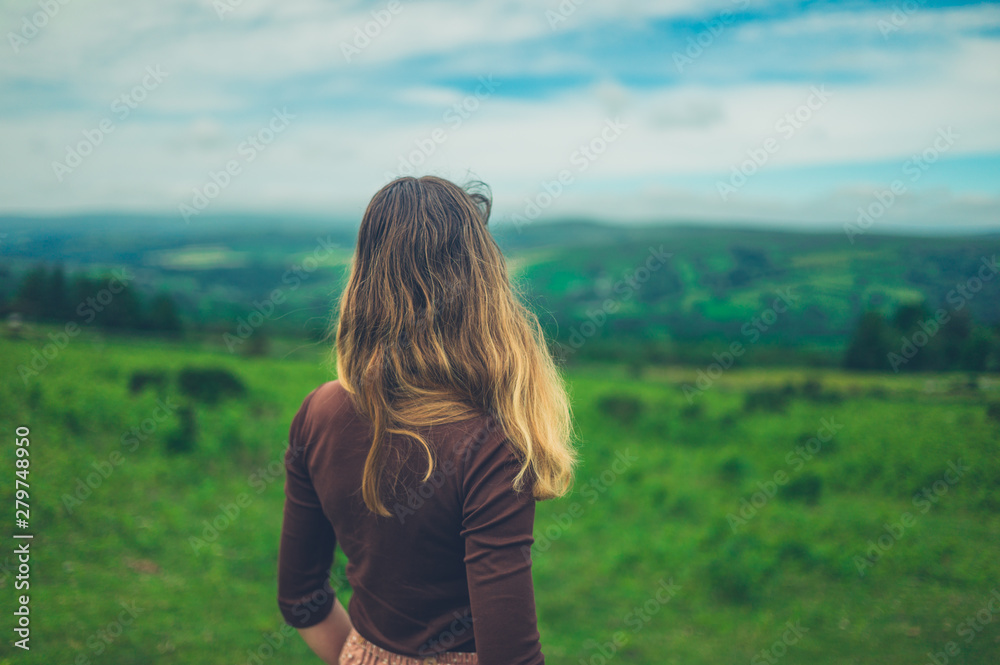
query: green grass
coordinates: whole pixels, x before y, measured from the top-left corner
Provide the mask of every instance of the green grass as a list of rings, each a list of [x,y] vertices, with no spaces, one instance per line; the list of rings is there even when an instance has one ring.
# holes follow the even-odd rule
[[[553,663],[795,663],[923,663],[953,640],[961,652],[949,662],[992,664],[1000,650],[1000,616],[991,616],[978,632],[962,632],[1000,586],[1000,423],[987,417],[987,403],[1000,401],[1000,381],[983,378],[974,389],[963,375],[858,375],[838,371],[730,369],[690,405],[680,388],[696,379],[696,368],[650,367],[634,378],[623,366],[576,366],[569,374],[582,460],[573,494],[538,506],[534,566],[539,622],[547,661]],[[20,424],[31,427],[32,651],[23,654],[8,636],[0,647],[0,663],[242,663],[284,625],[275,603],[275,573],[283,487],[281,460],[291,417],[309,390],[330,377],[322,345],[289,346],[270,357],[246,359],[213,347],[82,335],[25,384],[16,370],[46,340],[0,340],[0,425],[9,441]],[[137,442],[128,432],[156,414],[158,399],[182,405],[175,375],[188,366],[228,368],[247,385],[245,397],[194,407],[198,443],[191,453],[169,453],[167,443],[182,425],[175,412]],[[860,576],[856,558],[907,511],[914,521]],[[913,495],[943,479],[949,462],[961,459],[969,470],[922,513]],[[163,394],[128,392],[129,377],[136,370],[163,370],[173,379]],[[782,470],[788,479],[737,529],[729,517]],[[296,634],[281,643],[266,662],[317,663]],[[810,459],[794,457],[825,420],[840,428]],[[2,497],[13,521],[14,445],[5,445]],[[78,504],[67,499],[90,474],[94,487]],[[233,510],[240,513],[214,534],[205,525]],[[117,635],[123,603],[140,611]],[[0,591],[13,600],[13,577],[0,572]],[[660,581],[676,585],[672,596],[656,595]],[[343,559],[339,556],[334,575],[342,579]]]

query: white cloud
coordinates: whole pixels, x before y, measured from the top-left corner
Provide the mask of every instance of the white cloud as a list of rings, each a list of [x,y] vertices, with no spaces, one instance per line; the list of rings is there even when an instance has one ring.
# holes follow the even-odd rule
[[[527,56],[519,45],[572,32],[585,36],[614,20],[642,24],[653,16],[690,16],[737,6],[727,1],[708,7],[695,2],[614,3],[586,1],[552,34],[538,3],[408,2],[352,64],[346,62],[340,46],[385,3],[342,5],[315,1],[275,4],[246,0],[220,21],[210,2],[68,4],[18,56],[9,50],[0,57],[0,87],[9,101],[0,107],[0,144],[8,158],[0,164],[0,208],[7,211],[118,208],[171,211],[235,154],[240,141],[266,124],[272,108],[287,106],[297,120],[212,203],[213,209],[358,210],[374,190],[439,127],[448,137],[418,168],[462,179],[473,173],[493,185],[500,210],[514,211],[570,163],[572,153],[599,133],[606,118],[619,115],[629,127],[546,213],[586,212],[617,217],[646,216],[665,210],[704,217],[815,219],[851,212],[843,182],[827,182],[823,197],[765,193],[751,180],[735,204],[724,205],[705,185],[679,187],[683,178],[720,179],[770,136],[781,146],[762,168],[771,172],[834,164],[903,160],[930,145],[939,127],[953,126],[959,137],[948,156],[1000,153],[1000,69],[1000,41],[978,34],[981,27],[1000,23],[1000,9],[991,7],[921,10],[909,18],[900,34],[883,41],[874,23],[884,11],[821,13],[736,26],[678,80],[666,50],[653,48],[667,77],[662,83],[634,81],[631,70],[592,69],[599,56],[586,50],[586,39],[571,49],[537,47]],[[160,64],[170,76],[75,169],[58,183],[51,164],[109,113],[110,101],[140,82],[145,66]],[[956,218],[998,221],[995,190],[973,195],[945,191],[933,195],[917,191],[897,208],[900,219]],[[449,80],[492,71],[502,86],[456,127],[445,111],[470,93]],[[807,100],[813,80],[833,94],[790,138],[774,127]],[[807,76],[764,77],[770,59],[812,42],[794,64]],[[595,75],[550,90],[531,79],[524,89],[524,77],[575,75],[589,71]],[[0,14],[5,25],[16,26],[21,16],[10,4]],[[935,38],[924,47],[902,41],[922,34]],[[873,37],[859,46],[846,37],[863,33]]]

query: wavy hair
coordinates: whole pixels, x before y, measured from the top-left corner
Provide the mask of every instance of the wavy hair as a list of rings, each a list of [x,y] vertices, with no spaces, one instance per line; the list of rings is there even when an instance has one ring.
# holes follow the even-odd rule
[[[433,176],[396,178],[376,193],[364,212],[348,281],[341,296],[336,331],[335,354],[338,377],[359,410],[373,424],[373,441],[364,466],[361,497],[373,513],[390,516],[381,498],[389,457],[388,440],[390,433],[411,438],[422,446],[427,459],[426,483],[435,468],[433,448],[418,429],[484,415],[493,416],[522,463],[512,488],[520,492],[530,478],[533,496],[539,501],[564,495],[571,485],[576,456],[571,444],[572,424],[567,391],[548,349],[538,318],[525,306],[509,280],[505,259],[487,227],[492,205],[488,189],[481,182],[464,189],[447,180]]]

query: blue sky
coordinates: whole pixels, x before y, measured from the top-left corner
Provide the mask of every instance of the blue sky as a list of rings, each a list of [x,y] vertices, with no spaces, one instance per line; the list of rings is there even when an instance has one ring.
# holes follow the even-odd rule
[[[581,215],[615,221],[705,220],[838,227],[897,185],[879,225],[1000,228],[1000,5],[931,2],[817,3],[813,2],[572,0],[542,2],[422,1],[341,2],[228,0],[129,2],[53,0],[47,17],[38,1],[14,0],[0,9],[6,44],[0,45],[0,213],[66,213],[101,210],[174,213],[196,224],[211,212],[291,212],[357,218],[372,194],[397,172],[434,173],[460,181],[481,178],[495,190],[497,223]]]

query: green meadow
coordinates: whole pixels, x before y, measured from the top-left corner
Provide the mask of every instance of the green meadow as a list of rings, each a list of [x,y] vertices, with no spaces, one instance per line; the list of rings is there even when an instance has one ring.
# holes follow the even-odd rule
[[[533,556],[539,623],[547,662],[558,664],[883,663],[995,663],[1000,647],[1000,381],[996,375],[850,373],[834,369],[732,368],[699,387],[696,367],[578,362],[565,370],[574,408],[581,463],[572,495],[538,505]],[[30,593],[31,650],[13,648],[8,611],[0,664],[317,663],[297,634],[285,629],[275,602],[275,574],[283,495],[283,456],[290,419],[309,390],[332,377],[325,343],[273,339],[267,355],[246,357],[229,353],[218,338],[179,342],[84,332],[24,380],[16,369],[46,344],[53,329],[32,326],[0,341],[0,426],[10,440],[21,425],[30,428],[31,592],[17,592],[13,538],[0,555],[0,590],[7,599]],[[15,445],[4,446],[2,491],[8,533],[13,533]],[[331,578],[343,602],[349,598],[340,554]]]

